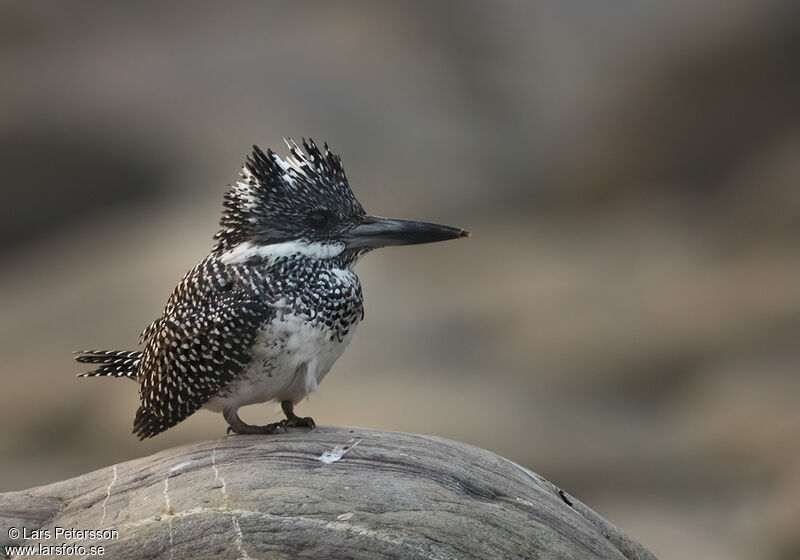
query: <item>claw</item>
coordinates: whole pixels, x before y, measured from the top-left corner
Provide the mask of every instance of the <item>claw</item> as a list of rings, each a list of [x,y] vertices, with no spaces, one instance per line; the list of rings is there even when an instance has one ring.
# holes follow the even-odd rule
[[[274,434],[279,432],[281,428],[285,428],[282,424],[282,422],[277,422],[261,426],[248,425],[243,422],[234,426],[232,425],[227,428],[227,434]]]
[[[295,416],[284,420],[281,423],[284,428],[295,427],[305,427],[313,429],[317,426],[314,421],[312,417],[299,417]]]
[[[287,418],[281,422],[282,425],[285,429],[289,427],[306,427],[313,429],[317,426],[311,417],[299,417],[294,412],[293,404],[291,400],[284,400],[280,402],[282,409]]]

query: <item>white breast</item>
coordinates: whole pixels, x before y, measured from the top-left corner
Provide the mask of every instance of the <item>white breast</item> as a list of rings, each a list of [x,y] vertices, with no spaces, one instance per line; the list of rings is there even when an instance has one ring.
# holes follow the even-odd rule
[[[225,390],[206,404],[205,408],[218,412],[227,407],[238,407],[262,402],[292,400],[295,404],[316,390],[318,384],[329,371],[351,340],[357,324],[352,324],[345,336],[339,336],[323,324],[312,324],[308,317],[279,312],[276,318],[263,328],[257,337],[251,362],[237,379]]]

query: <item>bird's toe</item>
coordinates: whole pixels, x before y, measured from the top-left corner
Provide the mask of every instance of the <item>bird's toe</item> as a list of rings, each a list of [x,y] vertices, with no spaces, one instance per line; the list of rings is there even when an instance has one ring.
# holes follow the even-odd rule
[[[282,423],[285,428],[294,427],[306,427],[312,429],[316,427],[314,420],[310,417],[294,417],[284,420]]]

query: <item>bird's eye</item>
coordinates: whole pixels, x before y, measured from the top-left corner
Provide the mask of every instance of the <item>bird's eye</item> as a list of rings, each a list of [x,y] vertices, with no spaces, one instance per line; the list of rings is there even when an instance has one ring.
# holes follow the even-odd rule
[[[330,213],[326,210],[316,210],[309,213],[307,218],[309,225],[316,229],[321,229],[328,225],[330,218]]]

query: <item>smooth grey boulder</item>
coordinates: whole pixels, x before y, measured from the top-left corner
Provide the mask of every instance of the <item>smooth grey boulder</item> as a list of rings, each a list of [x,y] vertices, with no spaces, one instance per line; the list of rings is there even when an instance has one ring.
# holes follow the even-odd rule
[[[236,558],[253,559],[511,559],[515,558],[644,560],[656,557],[588,507],[531,471],[483,449],[434,437],[359,428],[321,427],[313,431],[296,430],[280,435],[234,436],[176,448],[88,473],[79,477],[23,491],[0,494],[0,544],[71,546],[72,558],[93,558],[91,547],[103,547],[103,557],[118,559],[154,558],[159,559]],[[96,536],[56,533],[58,528],[107,531]],[[37,535],[9,543],[11,528]],[[61,556],[52,548],[39,558]]]

